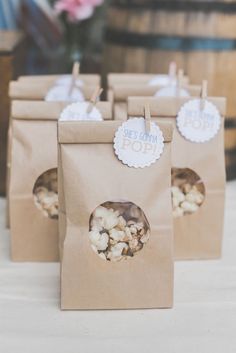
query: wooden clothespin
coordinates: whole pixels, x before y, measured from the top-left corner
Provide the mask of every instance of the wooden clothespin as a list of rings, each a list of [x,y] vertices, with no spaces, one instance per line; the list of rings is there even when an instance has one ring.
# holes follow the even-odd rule
[[[177,68],[176,62],[171,62],[169,65],[169,71],[168,76],[169,74],[170,81],[172,81],[176,78],[176,74]]]
[[[179,69],[178,72],[178,84],[181,89],[183,83],[184,73],[183,69]]]
[[[208,84],[207,80],[203,80],[202,82],[201,93],[200,109],[203,110],[205,106],[205,101],[207,97]]]
[[[89,101],[89,104],[87,110],[87,114],[91,113],[91,112],[93,108],[96,104],[98,101],[100,96],[103,91],[103,90],[99,85],[94,91]]]
[[[76,83],[80,70],[80,63],[78,62],[74,62],[72,70],[72,74],[71,81],[68,92],[68,96],[70,97],[72,93]]]
[[[151,127],[151,118],[150,107],[148,103],[145,103],[144,107],[144,111],[145,127],[146,133],[150,133]]]

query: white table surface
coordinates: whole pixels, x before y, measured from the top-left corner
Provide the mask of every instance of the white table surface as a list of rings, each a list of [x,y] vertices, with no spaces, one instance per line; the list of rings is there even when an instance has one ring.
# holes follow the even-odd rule
[[[195,353],[236,353],[236,195],[236,182],[232,182],[227,185],[226,220],[223,256],[222,261],[206,261],[180,262],[176,263],[175,282],[175,309],[159,310],[108,311],[82,311],[63,312],[59,310],[59,264],[37,264],[27,263],[21,264],[11,263],[9,259],[9,232],[4,229],[4,200],[0,201],[1,218],[0,249],[0,353],[85,353],[99,352],[120,353],[125,352],[164,353],[168,352]]]

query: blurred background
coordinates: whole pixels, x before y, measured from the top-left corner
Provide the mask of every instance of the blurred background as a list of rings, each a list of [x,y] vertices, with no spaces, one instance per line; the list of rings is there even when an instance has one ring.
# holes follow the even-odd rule
[[[178,68],[183,68],[193,84],[200,84],[203,79],[208,79],[209,85],[209,95],[222,95],[227,97],[228,103],[225,136],[226,166],[228,179],[236,178],[236,103],[235,99],[236,83],[236,1],[220,0],[106,0],[0,0],[0,124],[7,124],[8,118],[8,109],[7,90],[9,80],[15,78],[20,74],[49,74],[71,72],[72,62],[78,59],[81,63],[81,71],[85,73],[101,73],[104,78],[107,72],[167,73],[170,61],[176,61]]]
[[[81,53],[84,57],[82,70],[87,71],[99,72],[101,68],[101,56],[103,41],[103,33],[105,22],[105,15],[106,3],[98,0],[83,0],[85,10],[83,9],[73,18],[69,16],[74,10],[73,4],[78,1],[33,0],[0,0],[0,29],[9,31],[21,30],[24,34],[26,54],[24,70],[26,74],[32,74],[63,73],[70,70],[72,61],[76,59],[81,59]],[[99,6],[87,5],[87,7],[91,6],[91,11],[86,9],[86,3],[90,4],[99,4]],[[63,9],[63,3],[65,11],[59,10],[60,4]]]

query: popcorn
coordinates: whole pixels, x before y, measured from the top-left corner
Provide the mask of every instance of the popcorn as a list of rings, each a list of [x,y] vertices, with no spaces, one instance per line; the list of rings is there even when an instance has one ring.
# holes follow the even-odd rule
[[[197,211],[199,207],[196,204],[188,202],[189,201],[184,201],[181,205],[181,206],[185,213],[193,213]]]
[[[133,239],[129,241],[129,245],[131,250],[134,250],[138,247],[139,243],[137,238],[133,238]]]
[[[121,230],[125,230],[126,223],[125,219],[121,216],[118,217],[118,222],[117,227]]]
[[[150,237],[149,233],[145,233],[140,239],[140,240],[143,244],[147,243],[148,239],[149,241],[149,235]]]
[[[126,243],[122,243],[122,242],[114,245],[108,253],[107,255],[107,259],[110,259],[112,261],[118,261],[122,260],[123,255],[123,251],[128,250],[128,245]]]
[[[203,183],[200,179],[198,175],[190,169],[182,169],[172,168],[172,186],[171,190],[172,196],[173,216],[175,218],[183,216],[187,214],[191,214],[197,211],[204,201],[205,195],[205,188]]]
[[[91,217],[90,222],[90,229],[89,236],[93,250],[104,260],[116,262],[133,257],[136,253],[142,249],[149,239],[150,232],[148,223],[145,216],[140,208],[128,202],[108,202],[96,208]]]
[[[112,239],[113,237],[113,240],[118,241],[122,241],[124,240],[126,235],[124,231],[120,231],[115,228],[111,229],[113,230],[110,230],[109,234]]]
[[[127,239],[130,240],[132,239],[132,235],[129,227],[125,227],[125,231]]]
[[[33,191],[34,197],[34,201],[37,208],[42,212],[44,216],[54,219],[58,219],[58,202],[57,179],[57,169],[52,169],[42,174],[37,180]]]
[[[108,243],[109,237],[107,233],[100,233],[100,232],[96,230],[93,230],[89,232],[89,236],[90,240],[94,246],[95,246],[97,250],[106,250],[108,246]]]
[[[115,211],[111,209],[106,209],[105,207],[99,206],[95,211],[95,218],[99,218],[102,219],[102,223],[103,227],[109,230],[115,227],[119,223],[119,219],[117,213],[113,212]]]

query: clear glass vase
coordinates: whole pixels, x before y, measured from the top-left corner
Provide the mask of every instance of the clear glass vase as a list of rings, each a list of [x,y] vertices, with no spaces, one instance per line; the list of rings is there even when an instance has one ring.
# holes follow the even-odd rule
[[[75,23],[77,24],[67,24],[66,28],[65,39],[65,49],[66,63],[68,67],[70,70],[72,66],[75,61],[77,61],[81,63],[83,55],[83,53],[81,43],[81,37],[80,35],[81,31],[81,27],[80,23]]]

